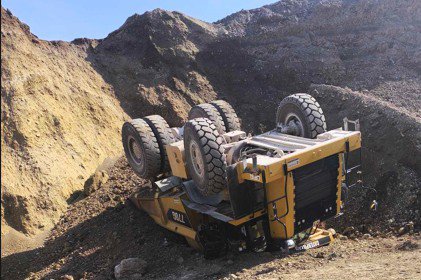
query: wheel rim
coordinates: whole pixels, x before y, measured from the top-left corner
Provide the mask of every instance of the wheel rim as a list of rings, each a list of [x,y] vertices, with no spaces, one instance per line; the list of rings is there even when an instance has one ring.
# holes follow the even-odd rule
[[[190,156],[191,162],[195,171],[195,173],[202,177],[203,175],[204,177],[204,164],[201,152],[199,146],[195,141],[191,141],[189,147],[190,152]]]
[[[293,113],[289,113],[286,117],[285,125],[287,125],[293,128],[295,137],[296,136],[299,136],[304,137],[304,128],[303,124],[301,120],[297,115]]]
[[[128,139],[128,145],[130,156],[135,163],[139,165],[142,168],[144,164],[143,155],[143,151],[141,147],[135,139],[131,136],[129,136]]]

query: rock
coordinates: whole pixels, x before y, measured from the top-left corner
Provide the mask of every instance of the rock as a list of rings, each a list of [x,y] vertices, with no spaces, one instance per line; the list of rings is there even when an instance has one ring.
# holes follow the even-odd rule
[[[334,252],[330,254],[329,254],[327,258],[328,260],[332,260],[336,258],[337,256],[338,255]]]
[[[344,235],[340,235],[339,238],[341,240],[348,240],[348,237]]]
[[[407,231],[408,230],[404,227],[402,227],[398,230],[398,234],[401,235],[405,234]]]
[[[231,265],[235,262],[231,259],[228,259],[227,261],[227,265]]]
[[[181,257],[177,258],[177,260],[176,260],[178,264],[182,264],[184,261],[183,257],[179,256]]]
[[[205,276],[214,276],[220,274],[222,270],[223,272],[223,267],[217,264],[211,264],[206,270],[202,272]]]
[[[142,259],[138,258],[129,258],[121,261],[114,269],[114,275],[117,280],[131,280],[140,279],[142,275],[146,272],[147,266],[147,262]]]
[[[100,188],[107,182],[109,177],[106,171],[96,171],[94,174],[87,179],[84,185],[84,193],[87,195],[89,195],[94,192]]]
[[[68,274],[62,276],[58,279],[63,280],[74,280],[74,277],[70,275],[66,275]]]
[[[355,228],[353,226],[349,226],[351,227],[348,227],[344,230],[342,234],[345,235],[349,236],[351,234],[355,232]]]
[[[414,230],[414,224],[411,220],[411,222],[406,223],[404,227],[405,227],[406,231],[409,232]]]
[[[396,247],[397,250],[408,251],[410,251],[415,250],[419,248],[419,245],[416,243],[410,240],[403,242],[402,244],[398,244]]]
[[[365,239],[371,239],[372,237],[370,234],[366,233],[367,234],[363,234],[362,238]]]
[[[318,252],[315,257],[316,258],[325,258],[325,256],[324,252]]]
[[[169,245],[169,243],[167,239],[165,237],[162,245],[165,247],[168,247]]]

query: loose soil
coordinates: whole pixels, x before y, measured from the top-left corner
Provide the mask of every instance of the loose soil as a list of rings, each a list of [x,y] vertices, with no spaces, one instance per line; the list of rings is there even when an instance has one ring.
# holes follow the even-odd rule
[[[189,247],[183,238],[156,225],[146,213],[135,208],[128,199],[133,190],[144,184],[131,170],[125,159],[121,159],[109,172],[110,180],[105,186],[87,198],[82,193],[77,197],[52,231],[51,235],[47,240],[44,247],[7,256],[2,258],[2,279],[58,279],[65,275],[71,275],[76,279],[113,279],[113,269],[123,258],[140,257],[148,262],[147,272],[142,279],[293,279],[299,277],[319,277],[323,279],[380,279],[417,279],[421,277],[421,269],[419,265],[421,258],[421,238],[419,233],[397,237],[385,235],[367,239],[359,238],[352,240],[337,240],[329,246],[313,249],[296,255],[284,256],[279,252],[229,254],[216,260],[207,260],[199,253]]]

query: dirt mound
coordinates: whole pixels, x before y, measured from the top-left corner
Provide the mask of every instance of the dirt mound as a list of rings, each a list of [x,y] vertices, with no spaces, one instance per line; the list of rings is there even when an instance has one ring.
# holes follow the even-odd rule
[[[127,116],[119,105],[112,89],[92,67],[86,59],[86,45],[78,46],[64,42],[49,42],[38,39],[30,33],[29,28],[10,13],[2,8],[1,27],[2,56],[1,61],[1,180],[2,234],[8,232],[8,226],[20,232],[34,234],[53,226],[67,206],[67,200],[73,192],[83,187],[84,182],[107,157],[111,157],[121,153],[120,134],[121,123]]]
[[[421,225],[421,175],[421,122],[419,117],[390,103],[380,99],[369,91],[358,92],[333,86],[321,85],[312,85],[308,92],[318,100],[324,111],[330,129],[342,126],[342,119],[346,117],[353,119],[360,119],[363,142],[362,154],[363,158],[364,182],[365,188],[348,191],[350,198],[346,210],[346,214],[337,221],[344,227],[352,225],[362,225],[364,232],[378,229],[397,231],[406,221],[415,221],[419,229]],[[370,211],[369,207],[372,200],[378,201],[379,206],[377,211]],[[414,99],[414,103],[421,107],[420,100]]]
[[[359,90],[372,88],[387,81],[396,81],[404,79],[418,78],[421,64],[421,35],[414,31],[420,28],[418,19],[421,15],[421,6],[419,1],[406,1],[402,2],[390,1],[300,1],[291,0],[278,2],[258,9],[236,13],[218,22],[229,31],[230,38],[217,45],[224,45],[226,41],[232,45],[214,52],[209,61],[216,61],[223,72],[218,74],[236,80],[243,81],[251,86],[249,91],[258,94],[262,91],[266,94],[271,91],[282,89],[290,91],[306,90],[310,83],[332,84]],[[243,61],[239,62],[237,57],[242,55]],[[235,55],[231,54],[235,48]],[[224,59],[218,59],[222,55]]]
[[[92,61],[95,68],[107,81],[113,85],[121,104],[132,117],[142,116],[159,113],[169,121],[170,125],[181,125],[182,121],[186,119],[189,108],[193,105],[215,99],[217,95],[208,79],[196,68],[196,57],[203,47],[216,38],[223,30],[214,26],[189,17],[177,12],[170,12],[157,9],[142,15],[135,15],[131,17],[117,30],[108,35],[96,48],[89,53],[88,59]]]

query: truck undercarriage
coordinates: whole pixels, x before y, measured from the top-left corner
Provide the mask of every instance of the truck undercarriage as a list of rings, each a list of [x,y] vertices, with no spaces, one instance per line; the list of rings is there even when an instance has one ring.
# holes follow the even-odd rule
[[[319,104],[308,94],[290,95],[282,101],[277,112],[275,129],[257,136],[247,136],[245,132],[240,130],[240,123],[232,107],[222,100],[193,107],[189,115],[189,121],[181,128],[170,128],[160,116],[151,116],[127,122],[123,127],[123,143],[129,163],[139,176],[152,180],[151,187],[143,189],[132,198],[135,205],[144,210],[160,225],[185,237],[190,245],[203,251],[206,257],[215,257],[229,250],[239,251],[250,250],[257,252],[272,249],[282,249],[288,251],[300,251],[330,243],[334,238],[335,230],[325,230],[319,226],[321,222],[341,214],[343,206],[342,190],[348,187],[351,173],[360,174],[361,162],[350,168],[348,161],[350,153],[361,149],[361,135],[359,131],[349,131],[342,128],[326,131],[325,119]],[[349,120],[345,120],[344,128],[348,127]]]

